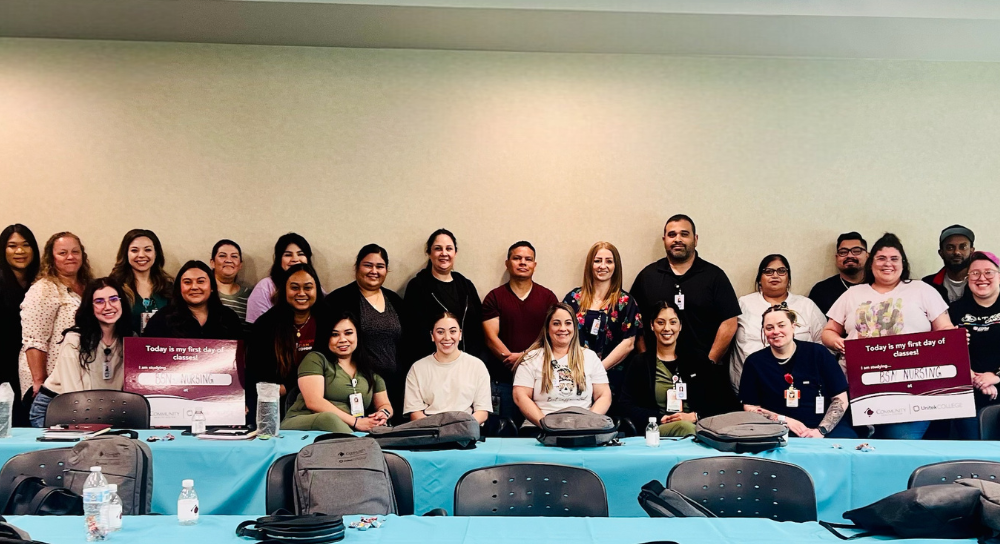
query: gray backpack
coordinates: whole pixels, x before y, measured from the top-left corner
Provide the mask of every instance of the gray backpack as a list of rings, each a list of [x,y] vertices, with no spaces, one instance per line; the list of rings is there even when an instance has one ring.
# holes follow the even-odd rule
[[[375,439],[382,448],[387,449],[473,449],[481,436],[479,423],[467,412],[443,412],[430,415],[425,418],[410,422],[394,427],[373,427],[369,436]]]
[[[124,515],[142,515],[151,513],[153,478],[152,456],[149,446],[141,441],[120,436],[111,436],[105,435],[81,441],[74,446],[66,462],[64,471],[63,486],[82,496],[83,487],[92,466],[100,466],[103,474],[109,484],[117,484]],[[134,431],[126,431],[131,436],[138,436]]]
[[[787,445],[788,429],[783,424],[773,421],[758,413],[739,411],[699,419],[696,425],[695,440],[720,451],[740,453],[758,453]]]
[[[568,447],[589,447],[600,446],[614,442],[618,434],[617,425],[610,417],[592,412],[582,407],[570,407],[545,415],[539,422],[541,430],[537,437],[538,441],[547,446]]]
[[[332,515],[385,515],[397,513],[397,506],[387,463],[379,445],[371,438],[346,435],[325,435],[300,450],[295,459],[294,484],[295,513],[302,516],[317,513]]]

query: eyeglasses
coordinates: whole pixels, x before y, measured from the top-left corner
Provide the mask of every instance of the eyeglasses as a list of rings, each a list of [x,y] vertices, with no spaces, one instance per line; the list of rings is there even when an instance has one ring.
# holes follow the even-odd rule
[[[867,250],[859,246],[849,248],[841,248],[837,250],[836,254],[841,257],[845,257],[849,254],[856,256],[859,256]]]
[[[788,311],[789,309],[787,302],[782,302],[779,304],[773,305],[769,307],[763,312],[762,316],[766,315],[774,311]]]
[[[114,304],[120,302],[120,296],[111,296],[106,299],[100,298],[93,299],[93,305],[101,307],[105,306],[105,304],[110,303]]]
[[[981,271],[979,270],[970,271],[968,274],[969,279],[975,280],[981,277],[987,279],[991,279],[996,278],[999,272],[996,270],[989,269]]]
[[[774,268],[766,268],[761,272],[767,276],[772,276],[776,274],[780,276],[785,276],[789,273],[789,269],[785,267],[781,267],[776,269]]]

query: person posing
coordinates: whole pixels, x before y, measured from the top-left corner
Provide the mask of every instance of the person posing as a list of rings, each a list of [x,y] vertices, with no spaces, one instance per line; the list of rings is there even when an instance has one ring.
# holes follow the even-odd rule
[[[926,276],[922,280],[936,289],[942,297],[949,303],[954,302],[962,298],[966,287],[971,254],[975,251],[974,244],[975,236],[972,231],[960,225],[953,225],[944,229],[939,236],[939,248],[938,253],[944,264],[943,268],[937,273]]]
[[[796,339],[796,328],[801,325],[800,316],[784,302],[765,309],[762,317],[763,329],[769,348],[752,353],[746,360],[739,390],[739,396],[746,411],[757,412],[787,425],[793,436],[805,438],[858,438],[843,417],[848,406],[848,383],[834,356],[820,344]]]
[[[546,314],[545,324],[536,340],[518,361],[515,368],[513,398],[526,419],[521,433],[529,436],[537,431],[540,419],[550,413],[569,407],[582,407],[599,414],[605,414],[611,405],[611,393],[605,369],[596,353],[580,345],[576,318],[571,306],[559,303],[552,306]]]
[[[247,302],[246,322],[253,323],[268,310],[273,307],[279,298],[276,286],[283,282],[283,277],[291,266],[301,263],[310,263],[312,258],[311,247],[304,237],[295,233],[287,233],[279,238],[274,247],[273,260],[269,275],[258,282],[254,288]]]
[[[191,260],[184,264],[178,272],[170,302],[163,310],[157,312],[148,322],[142,336],[157,338],[183,338],[242,340],[242,326],[237,314],[224,306],[218,296],[216,283],[210,267],[202,261]]]
[[[363,352],[358,350],[359,340],[357,318],[349,313],[343,313],[336,319],[326,344],[318,345],[304,357],[298,367],[298,395],[281,424],[281,430],[319,430],[339,433],[366,432],[377,426],[385,425],[392,415],[392,410],[383,380],[368,362]]]
[[[60,232],[51,236],[46,243],[42,255],[41,267],[36,281],[28,290],[21,305],[22,345],[18,363],[22,401],[25,407],[29,407],[33,399],[55,367],[60,351],[64,348],[63,332],[74,325],[76,312],[80,305],[83,291],[92,278],[89,260],[80,239],[70,232]]]
[[[505,264],[509,277],[509,282],[490,291],[483,301],[483,328],[487,346],[492,354],[488,367],[492,382],[492,395],[499,399],[499,415],[503,418],[520,419],[520,413],[513,401],[512,386],[514,365],[523,353],[524,349],[530,346],[543,326],[546,313],[550,306],[558,302],[553,292],[533,281],[533,274],[537,264],[535,248],[528,241],[519,241],[509,247]]]
[[[456,237],[447,229],[438,229],[428,238],[425,248],[429,263],[411,279],[407,286],[404,297],[404,304],[412,322],[412,326],[407,343],[411,362],[435,352],[435,346],[421,331],[431,330],[438,315],[446,310],[458,318],[460,326],[465,333],[458,348],[478,358],[485,357],[486,348],[483,331],[480,325],[482,321],[482,304],[473,282],[453,270],[458,249]]]
[[[582,285],[567,294],[562,301],[574,309],[578,325],[580,340],[584,348],[591,349],[600,357],[608,375],[613,394],[617,393],[624,378],[624,365],[620,365],[633,350],[636,336],[640,332],[642,325],[638,304],[630,294],[622,289],[622,277],[621,260],[617,247],[607,242],[597,242],[590,248],[584,267]]]
[[[126,233],[120,245],[115,264],[110,275],[122,288],[130,309],[132,329],[141,333],[150,319],[157,311],[166,307],[170,300],[173,280],[164,270],[165,259],[159,239],[152,231],[144,229],[133,229]]]
[[[809,298],[814,301],[825,316],[833,304],[849,287],[860,284],[864,279],[864,270],[868,258],[867,243],[859,233],[851,232],[842,234],[838,237],[835,255],[835,263],[838,273],[814,285],[809,294]]]
[[[971,255],[968,273],[968,291],[972,296],[965,296],[951,303],[948,311],[952,324],[965,328],[969,335],[969,353],[975,391],[975,400],[978,413],[997,401],[997,385],[1000,381],[1000,313],[1000,260],[993,253],[977,251]],[[978,417],[953,420],[953,426],[959,439],[974,440],[980,438],[979,421]]]
[[[52,398],[60,394],[88,390],[100,389],[121,390],[124,382],[123,355],[123,338],[133,336],[128,304],[123,304],[123,288],[112,278],[108,277],[90,281],[82,296],[82,302],[76,313],[73,328],[67,330],[53,371],[47,378],[34,399],[30,409],[30,422],[32,427],[43,427],[47,408]]]
[[[697,419],[725,412],[730,403],[719,404],[720,394],[713,389],[717,386],[705,378],[709,375],[701,371],[707,363],[707,356],[689,348],[681,349],[678,340],[682,325],[680,313],[673,301],[662,301],[649,323],[655,342],[655,349],[649,349],[634,359],[627,370],[621,396],[622,411],[637,428],[643,428],[650,417],[657,419],[661,436],[685,436],[694,434]],[[722,397],[730,396],[729,391],[723,391]]]
[[[462,334],[458,320],[452,313],[444,312],[436,321],[431,331],[431,336],[436,348],[436,352],[415,362],[407,374],[405,399],[403,411],[413,421],[441,412],[469,412],[482,426],[492,410],[490,379],[489,371],[481,360],[458,349]]]
[[[848,340],[941,330],[954,328],[949,318],[947,305],[935,289],[922,281],[910,281],[910,266],[901,242],[894,234],[886,233],[873,245],[865,273],[866,283],[852,287],[841,296],[827,314],[829,319],[822,336],[823,343],[834,352],[844,353],[844,332]],[[876,437],[883,438],[921,439],[929,425],[928,421],[880,425],[876,426]],[[858,365],[860,361],[850,364]]]
[[[403,334],[403,300],[394,292],[383,286],[389,271],[389,258],[386,250],[375,244],[368,244],[359,251],[354,265],[355,281],[335,290],[324,298],[331,315],[338,315],[348,312],[357,317],[358,349],[375,373],[382,377],[390,402],[395,406],[402,406],[405,377],[405,367],[400,358]]]
[[[800,317],[801,321],[795,331],[795,338],[802,341],[821,342],[823,330],[826,324],[826,318],[811,299],[790,293],[792,275],[789,263],[783,255],[773,254],[764,257],[759,266],[755,281],[755,292],[741,297],[739,301],[742,312],[738,319],[738,328],[734,338],[730,361],[730,377],[734,391],[738,392],[744,362],[749,355],[765,348],[764,339],[762,333],[762,316],[765,310],[772,306],[784,303]]]
[[[213,271],[218,289],[220,299],[224,306],[233,310],[244,323],[246,322],[248,300],[252,291],[249,287],[240,284],[237,279],[243,265],[241,248],[235,241],[224,239],[217,242],[213,248],[210,264]]]
[[[13,224],[5,228],[0,235],[0,243],[5,249],[5,257],[0,263],[0,383],[9,382],[16,393],[21,391],[17,363],[22,344],[22,330],[20,312],[20,306],[29,287],[38,275],[40,264],[40,253],[36,239],[30,229],[21,224]],[[12,425],[20,427],[27,425],[27,408],[18,400],[13,403]]]
[[[326,346],[332,327],[329,322],[319,279],[313,267],[305,262],[290,266],[285,275],[286,279],[279,284],[277,303],[253,324],[247,346],[245,385],[249,423],[256,423],[257,384],[262,382],[279,384],[282,400],[297,398],[297,370],[306,355],[316,346]],[[281,401],[280,406],[283,415],[285,403]]]

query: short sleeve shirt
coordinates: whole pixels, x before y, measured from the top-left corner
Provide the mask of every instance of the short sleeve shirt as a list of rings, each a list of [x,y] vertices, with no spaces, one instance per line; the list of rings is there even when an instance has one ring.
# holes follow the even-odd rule
[[[325,380],[324,398],[345,412],[350,413],[350,403],[349,396],[356,392],[361,394],[366,413],[370,413],[374,394],[385,391],[385,385],[383,380],[378,374],[374,375],[374,386],[369,389],[369,383],[362,373],[356,371],[357,386],[352,386],[351,382],[352,378],[338,363],[329,361],[322,353],[314,351],[306,356],[298,366],[298,377],[311,376],[323,376]],[[300,394],[294,405],[289,410],[286,417],[311,414]]]
[[[499,338],[510,351],[515,352],[524,351],[533,343],[544,326],[545,316],[551,306],[559,301],[552,291],[536,283],[523,301],[513,292],[508,284],[501,285],[488,293],[483,302],[483,321],[499,318]],[[501,363],[491,359],[489,365],[490,374],[493,378],[509,384],[512,377],[510,371]]]
[[[858,285],[850,288],[840,297],[827,314],[829,318],[842,325],[846,331],[848,340],[925,332],[930,332],[933,320],[948,311],[948,306],[934,288],[921,281],[901,282],[892,290],[887,293],[880,293],[867,284]]]
[[[583,349],[584,357],[585,387],[582,391],[576,387],[568,362],[568,355],[557,360],[544,362],[544,350],[539,349],[529,354],[519,366],[515,374],[513,385],[532,388],[532,399],[544,415],[569,407],[580,407],[589,409],[593,403],[593,384],[608,384],[608,377],[601,361],[594,352],[588,349]],[[542,391],[542,364],[552,365],[552,383],[548,393]]]
[[[954,325],[963,327],[969,332],[969,351],[972,370],[976,372],[996,372],[1000,367],[1000,300],[988,307],[979,305],[972,296],[966,296],[952,303],[949,308],[950,319]]]

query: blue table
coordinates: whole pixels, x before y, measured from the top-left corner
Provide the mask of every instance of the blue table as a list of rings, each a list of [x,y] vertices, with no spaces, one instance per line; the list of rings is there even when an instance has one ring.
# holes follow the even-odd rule
[[[681,544],[722,543],[742,544],[807,543],[843,543],[816,523],[780,523],[759,519],[696,519],[546,518],[390,517],[381,528],[362,531],[350,529],[342,542],[362,544],[400,544],[433,542],[437,544],[584,544],[635,544],[657,540],[672,540]],[[243,516],[202,516],[197,526],[179,526],[174,516],[125,516],[122,531],[112,534],[108,543],[174,544],[181,542],[224,544],[249,544],[255,541],[235,537],[235,528],[240,522],[251,518]],[[10,517],[9,522],[29,532],[32,538],[54,544],[84,542],[83,517]],[[957,540],[907,539],[906,544],[939,544],[974,543],[975,539]]]
[[[672,466],[683,460],[724,454],[686,439],[677,441],[664,440],[659,448],[647,448],[642,437],[624,439],[624,446],[583,449],[548,448],[531,439],[490,439],[469,451],[399,451],[413,466],[415,510],[419,513],[440,507],[453,512],[453,493],[456,482],[467,470],[504,463],[532,461],[582,466],[595,471],[607,485],[611,516],[645,517],[636,500],[640,486],[652,479],[663,481]],[[820,519],[838,521],[844,511],[869,504],[894,492],[905,489],[909,474],[920,465],[957,459],[1000,460],[1000,442],[898,441],[870,441],[876,449],[865,453],[854,449],[861,440],[792,439],[787,447],[758,455],[803,466],[814,479]],[[150,443],[154,461],[153,512],[174,514],[182,478],[194,478],[204,514],[263,515],[266,469],[280,456],[295,452],[311,442],[320,432],[283,431],[283,437],[266,441],[207,441],[178,435],[175,441]],[[30,429],[15,429],[13,438],[0,440],[0,462],[22,451],[67,446],[63,443],[45,443],[34,441],[41,431]],[[164,435],[166,431],[142,431],[139,436]],[[843,445],[843,449],[832,448],[835,443]]]

